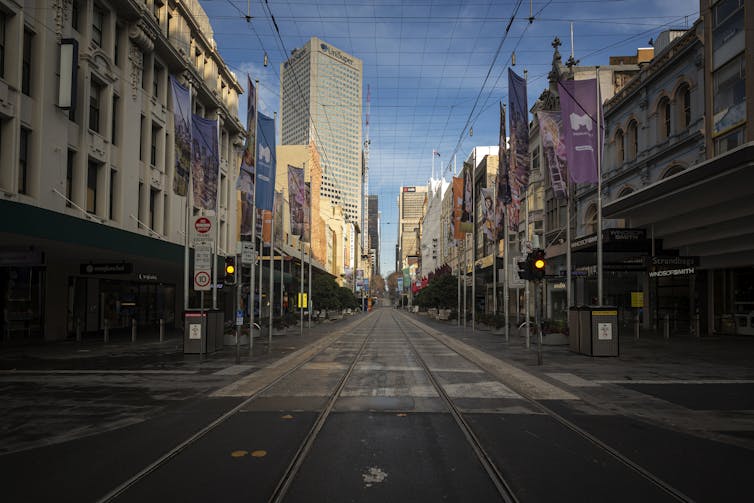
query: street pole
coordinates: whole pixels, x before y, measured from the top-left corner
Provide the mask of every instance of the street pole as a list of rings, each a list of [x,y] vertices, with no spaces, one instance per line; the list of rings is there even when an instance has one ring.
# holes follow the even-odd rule
[[[602,249],[603,245],[602,232],[602,201],[601,158],[602,137],[601,128],[601,107],[599,74],[600,66],[596,66],[596,76],[597,110],[596,114],[597,118],[596,132],[597,140],[597,173],[598,177],[597,198],[597,225],[598,229],[597,236],[597,249],[598,297],[597,301],[598,306],[603,306],[603,256]]]
[[[268,346],[271,347],[272,340],[273,320],[274,298],[274,229],[274,212],[271,212],[270,235],[269,252],[270,250],[269,265],[269,293],[268,297],[269,301],[269,323]]]
[[[235,290],[235,305],[234,314],[237,318],[241,305],[241,299],[242,269],[241,256],[236,254],[236,265],[239,267],[237,276],[239,280],[236,281]],[[239,323],[234,319],[236,327],[236,364],[240,364],[240,349],[241,327],[243,323]]]
[[[300,335],[303,335],[303,312],[304,308],[303,304],[304,282],[304,246],[303,242],[299,238],[299,245],[301,250],[300,261],[300,286],[299,293],[297,297],[300,313]]]
[[[541,366],[543,363],[542,351],[543,335],[542,336],[541,311],[542,307],[541,290],[542,280],[538,280],[534,282],[535,290],[535,322],[538,335],[537,364]]]
[[[248,303],[250,320],[249,325],[249,356],[252,357],[253,347],[253,335],[255,315],[255,271],[257,256],[258,254],[255,240],[256,214],[255,204],[252,204],[251,208],[252,214],[251,232],[252,258],[250,265],[249,299]],[[260,292],[260,319],[261,317],[261,290]]]
[[[307,300],[308,320],[308,329],[311,330],[311,322],[313,305],[312,296],[312,256],[311,241],[309,244],[309,252],[308,275],[308,296]]]

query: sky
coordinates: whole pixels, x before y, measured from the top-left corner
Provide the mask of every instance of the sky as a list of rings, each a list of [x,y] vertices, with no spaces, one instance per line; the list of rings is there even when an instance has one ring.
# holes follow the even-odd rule
[[[397,197],[401,186],[426,185],[435,168],[435,177],[452,178],[456,158],[459,167],[475,146],[497,145],[499,124],[498,102],[507,102],[507,67],[528,78],[529,107],[548,86],[547,75],[552,65],[552,40],[558,36],[563,62],[573,53],[581,66],[607,65],[610,56],[634,55],[665,29],[690,28],[698,18],[700,0],[469,0],[199,0],[211,21],[218,52],[245,88],[247,74],[260,82],[259,111],[270,116],[279,110],[279,67],[294,48],[302,47],[313,35],[363,61],[363,130],[370,140],[369,193],[378,195],[381,218],[381,271],[384,278],[395,269],[395,246],[397,239]],[[245,95],[240,99],[239,116],[245,124]],[[367,86],[370,91],[370,102],[367,108]],[[263,66],[265,53],[270,64]],[[570,26],[574,31],[572,49]],[[365,125],[369,107],[369,126]]]

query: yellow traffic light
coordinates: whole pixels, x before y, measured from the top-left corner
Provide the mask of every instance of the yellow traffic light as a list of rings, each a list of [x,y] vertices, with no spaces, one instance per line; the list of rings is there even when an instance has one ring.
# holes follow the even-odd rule
[[[231,265],[226,265],[225,272],[226,270],[226,274],[233,274],[235,273],[235,269],[234,265],[230,264]]]
[[[545,261],[541,259],[537,259],[536,261],[535,259],[534,265],[536,269],[544,269],[545,265]]]

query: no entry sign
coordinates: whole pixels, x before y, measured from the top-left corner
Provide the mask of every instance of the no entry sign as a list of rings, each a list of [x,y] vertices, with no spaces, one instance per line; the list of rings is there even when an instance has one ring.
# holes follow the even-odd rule
[[[198,216],[193,218],[193,225],[191,230],[192,234],[192,241],[210,241],[214,239],[215,219],[217,217],[211,216]]]

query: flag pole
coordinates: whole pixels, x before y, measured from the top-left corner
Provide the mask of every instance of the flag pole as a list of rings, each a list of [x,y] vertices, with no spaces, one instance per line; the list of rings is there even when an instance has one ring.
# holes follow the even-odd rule
[[[213,310],[217,310],[217,285],[218,281],[217,268],[217,259],[219,252],[219,244],[220,234],[219,230],[220,226],[220,214],[219,210],[220,194],[221,187],[217,186],[220,180],[220,154],[221,150],[220,139],[220,117],[218,113],[217,119],[216,136],[217,146],[218,150],[216,159],[218,160],[218,164],[217,168],[215,186],[216,197],[215,204],[215,238],[213,268],[212,302],[212,306]],[[228,253],[226,249],[226,254]]]
[[[274,233],[275,229],[274,222],[274,211],[271,212],[270,235],[270,244],[269,251],[270,249],[269,266],[269,293],[268,297],[269,301],[269,336],[268,341],[269,347],[271,347],[272,339],[273,319],[274,297]],[[273,196],[273,209],[274,207],[274,194]]]
[[[189,162],[188,171],[188,178],[185,199],[185,234],[184,257],[184,311],[189,310],[189,260],[190,252],[189,248],[190,232],[190,223],[191,217],[189,199],[190,195],[193,194],[192,187],[192,171],[191,162]],[[188,117],[189,123],[192,119],[192,109],[191,105],[193,85],[189,79],[189,106]],[[191,132],[191,124],[189,124],[189,132]],[[192,149],[192,143],[190,143],[189,148]]]
[[[596,91],[597,97],[596,101],[597,107],[596,115],[597,119],[596,131],[597,141],[597,172],[598,178],[597,201],[597,252],[598,294],[597,305],[603,306],[603,250],[602,227],[602,191],[601,168],[601,149],[602,145],[601,130],[601,112],[600,83],[599,74],[600,66],[596,66]]]
[[[473,164],[471,172],[472,194],[472,264],[471,310],[472,318],[472,333],[475,333],[475,323],[476,319],[475,314],[475,292],[476,294],[475,271],[476,243],[475,238],[477,233],[476,202],[475,177],[475,173],[477,165],[476,158],[476,149],[474,146],[473,155]]]
[[[256,179],[257,163],[256,158],[258,150],[257,114],[258,106],[257,90],[258,90],[259,81],[255,80],[256,86],[254,96],[254,116],[252,119],[254,126],[254,167],[252,193],[250,194],[252,203],[250,209],[252,213],[251,230],[252,260],[250,266],[249,300],[248,303],[250,315],[249,330],[249,356],[252,357],[253,345],[253,337],[255,314],[255,270],[257,255],[258,256],[255,238],[256,222]],[[247,73],[247,81],[249,86],[251,86],[250,77]],[[261,317],[261,288],[260,290],[260,319]],[[247,124],[250,119],[247,118]],[[260,328],[260,337],[261,335],[261,326]]]

